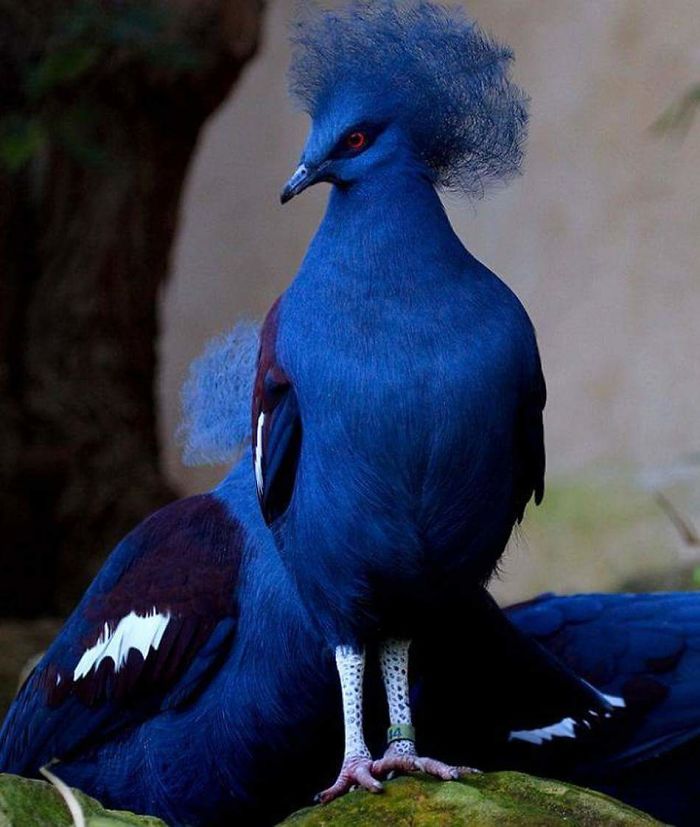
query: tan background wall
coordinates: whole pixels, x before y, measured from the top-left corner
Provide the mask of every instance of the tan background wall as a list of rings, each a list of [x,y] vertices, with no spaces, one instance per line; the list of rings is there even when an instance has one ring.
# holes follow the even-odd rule
[[[684,452],[700,449],[700,123],[682,140],[658,137],[649,128],[662,111],[692,83],[700,81],[700,10],[696,0],[475,0],[467,6],[485,28],[516,49],[515,76],[533,98],[530,142],[525,174],[515,184],[477,204],[451,203],[450,214],[467,246],[516,290],[536,322],[550,394],[546,421],[549,464],[555,475],[597,466],[634,467],[671,461]],[[226,328],[241,314],[260,315],[291,279],[322,212],[326,192],[319,186],[283,209],[277,202],[278,190],[294,166],[304,140],[307,120],[293,113],[286,98],[284,74],[288,58],[284,25],[293,4],[279,0],[270,3],[265,46],[235,95],[207,127],[188,186],[172,279],[163,301],[161,405],[167,468],[182,489],[192,491],[215,479],[220,472],[184,470],[178,460],[172,432],[178,416],[178,392],[186,367],[210,336]]]

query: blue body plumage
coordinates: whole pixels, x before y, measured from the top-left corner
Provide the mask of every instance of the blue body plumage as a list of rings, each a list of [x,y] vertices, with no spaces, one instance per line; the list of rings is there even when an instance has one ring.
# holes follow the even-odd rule
[[[253,410],[253,447],[263,508],[307,606],[331,646],[358,645],[382,635],[411,637],[426,613],[464,597],[465,590],[488,579],[530,497],[542,497],[544,466],[542,420],[545,392],[533,327],[520,303],[504,283],[470,255],[452,230],[435,188],[448,185],[469,193],[518,170],[525,119],[523,96],[508,80],[509,51],[486,39],[466,16],[426,3],[386,3],[352,3],[341,12],[317,12],[299,25],[291,74],[292,90],[312,116],[314,122],[299,170],[285,192],[285,200],[319,179],[333,183],[327,212],[298,273],[266,323]]]

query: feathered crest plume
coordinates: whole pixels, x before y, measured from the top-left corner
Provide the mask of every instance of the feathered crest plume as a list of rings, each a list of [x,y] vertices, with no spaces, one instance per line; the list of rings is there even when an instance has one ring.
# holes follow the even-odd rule
[[[369,113],[399,120],[416,147],[416,151],[433,172],[437,185],[479,197],[490,182],[507,179],[518,173],[523,157],[527,118],[527,97],[508,77],[513,52],[488,37],[461,9],[450,8],[423,0],[351,0],[338,10],[322,9],[316,2],[303,3],[291,33],[293,56],[289,74],[290,94],[313,118],[340,95],[349,94],[366,99]]]
[[[178,429],[178,440],[182,446],[183,460],[187,465],[202,465],[229,462],[236,458],[242,446],[250,436],[251,422],[251,403],[259,342],[260,324],[252,321],[240,321],[231,331],[209,342],[203,354],[193,361],[182,390],[182,420]]]

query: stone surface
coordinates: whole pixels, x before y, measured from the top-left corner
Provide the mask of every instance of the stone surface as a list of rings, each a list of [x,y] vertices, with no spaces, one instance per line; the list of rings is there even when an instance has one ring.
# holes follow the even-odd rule
[[[71,827],[73,820],[65,803],[56,789],[46,782],[21,778],[5,774],[0,774],[0,827]],[[75,794],[83,810],[86,820],[86,827],[166,827],[163,821],[152,817],[138,816],[131,813],[106,810],[96,800],[76,791]]]
[[[653,818],[601,794],[560,782],[541,779],[517,773],[503,772],[469,777],[458,782],[441,782],[421,776],[401,778],[387,783],[383,794],[373,795],[360,791],[352,793],[325,807],[317,806],[299,811],[282,823],[291,827],[359,827],[370,825],[391,825],[395,827],[534,827],[559,827],[564,824],[570,827],[642,827],[661,824]]]

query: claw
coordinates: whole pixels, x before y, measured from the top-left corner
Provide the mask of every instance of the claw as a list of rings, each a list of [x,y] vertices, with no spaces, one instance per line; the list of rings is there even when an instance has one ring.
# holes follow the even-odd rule
[[[472,768],[452,766],[432,758],[403,754],[394,754],[387,752],[382,759],[373,762],[371,770],[373,775],[379,777],[386,777],[391,773],[399,773],[422,772],[446,781],[458,780],[461,776],[480,772]]]
[[[362,756],[354,756],[344,761],[337,779],[333,785],[317,795],[315,800],[322,804],[327,804],[337,798],[358,787],[366,790],[371,793],[379,793],[383,791],[383,785],[372,774],[373,763],[371,758]]]

